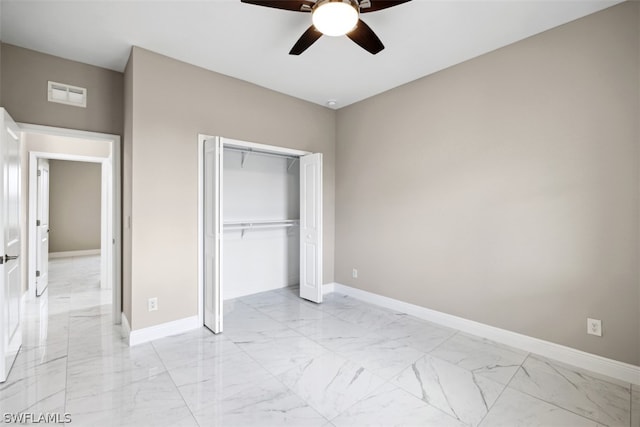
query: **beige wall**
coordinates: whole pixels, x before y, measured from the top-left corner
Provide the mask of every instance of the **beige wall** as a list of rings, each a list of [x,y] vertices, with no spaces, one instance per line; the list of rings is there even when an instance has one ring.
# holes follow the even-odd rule
[[[134,48],[130,61],[132,84],[131,112],[126,115],[125,121],[132,120],[132,135],[125,143],[125,153],[131,149],[131,179],[129,183],[125,172],[125,190],[130,185],[132,193],[131,211],[124,210],[124,218],[132,215],[131,278],[132,329],[138,329],[191,316],[197,315],[198,266],[197,262],[198,246],[198,133],[220,136],[324,153],[324,282],[333,282],[335,123],[334,111],[141,49]],[[147,300],[158,296],[159,311],[147,312]]]
[[[121,135],[123,127],[123,74],[118,72],[72,61],[7,44],[1,44],[2,58],[0,80],[2,89],[2,103],[14,120],[20,122]],[[49,80],[87,88],[87,108],[83,108],[47,102],[47,84]]]
[[[49,219],[50,229],[49,252],[61,252],[100,249],[101,245],[101,164],[73,161],[49,160],[50,178],[50,215]]]
[[[336,224],[336,282],[633,364],[640,363],[638,247],[639,243],[639,64],[638,3],[628,2],[512,45],[340,110],[337,115]],[[602,319],[604,337],[586,336],[586,317]],[[360,269],[358,280],[350,278],[353,267]]]

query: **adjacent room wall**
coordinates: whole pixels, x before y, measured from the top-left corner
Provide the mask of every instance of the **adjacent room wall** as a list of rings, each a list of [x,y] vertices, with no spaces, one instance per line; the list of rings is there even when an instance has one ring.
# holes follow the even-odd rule
[[[627,2],[453,67],[340,110],[337,115],[336,222],[336,282],[633,364],[640,364],[639,291],[639,37],[638,3]],[[603,320],[602,338],[586,335],[587,316]],[[359,268],[359,278],[351,279],[351,268]]]
[[[324,282],[333,282],[335,111],[209,71],[139,48],[134,47],[127,72],[132,74],[132,85],[126,87],[133,92],[131,100],[132,111],[126,114],[125,121],[131,121],[131,138],[125,138],[125,153],[131,149],[131,178],[124,177],[125,194],[130,185],[132,197],[130,211],[125,208],[124,219],[131,215],[131,259],[124,262],[131,267],[131,326],[134,330],[196,315],[198,311],[198,133],[217,135],[236,139],[324,153]],[[157,297],[159,309],[153,312],[146,310],[149,297]]]
[[[101,249],[101,164],[84,162],[56,160],[49,160],[50,178],[50,197],[49,222],[50,226],[49,243],[49,253]]]
[[[122,135],[123,125],[123,73],[68,60],[7,44],[1,44],[2,61],[0,77],[3,105],[16,122],[44,125],[112,134]],[[56,103],[47,102],[47,85],[49,80],[87,88],[87,107],[83,108]]]

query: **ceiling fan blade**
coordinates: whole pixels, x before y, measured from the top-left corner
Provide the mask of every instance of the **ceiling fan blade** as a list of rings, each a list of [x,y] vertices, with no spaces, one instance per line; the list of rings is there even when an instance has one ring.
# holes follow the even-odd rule
[[[381,41],[369,26],[360,19],[355,29],[346,34],[350,39],[367,51],[375,55],[384,49],[384,45]]]
[[[384,9],[399,5],[407,2],[412,0],[366,0],[360,2],[360,13],[364,13],[373,12]]]
[[[306,0],[241,0],[242,3],[244,3],[273,8],[294,11],[310,12],[312,7],[315,3],[314,1]]]
[[[299,55],[302,53],[314,43],[322,36],[322,33],[320,32],[312,25],[305,31],[292,48],[289,53],[291,55]]]

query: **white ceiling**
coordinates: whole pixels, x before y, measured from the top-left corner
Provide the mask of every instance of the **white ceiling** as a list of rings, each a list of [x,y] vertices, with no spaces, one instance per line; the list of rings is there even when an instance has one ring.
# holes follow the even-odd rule
[[[362,15],[362,19],[374,30],[387,47],[375,57],[363,50],[346,37],[323,37],[300,56],[289,56],[288,52],[298,38],[310,25],[310,14],[273,9],[244,4],[237,0],[207,0],[193,1],[139,0],[135,1],[93,0],[58,1],[1,0],[0,36],[3,42],[123,72],[132,45],[139,46],[189,63],[322,105],[335,99],[339,108],[493,50],[621,2],[614,0],[417,0],[385,10]]]

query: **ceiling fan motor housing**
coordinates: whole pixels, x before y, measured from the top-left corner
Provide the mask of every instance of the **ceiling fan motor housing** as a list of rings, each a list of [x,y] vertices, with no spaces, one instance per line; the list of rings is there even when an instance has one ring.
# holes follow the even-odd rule
[[[300,55],[320,38],[324,34],[332,36],[338,36],[345,35],[358,45],[370,53],[375,55],[384,49],[384,45],[375,33],[365,22],[361,20],[359,14],[364,13],[375,12],[408,2],[412,0],[239,0],[242,2],[267,7],[305,13],[311,12],[313,24],[308,28],[296,42],[289,52],[290,55]],[[324,29],[320,22],[320,20],[327,24]],[[337,29],[335,23],[341,23]],[[335,16],[332,12],[336,12]]]
[[[312,21],[317,30],[325,35],[332,36],[341,36],[351,31],[356,27],[359,20],[359,4],[357,0],[319,0],[312,8]]]

